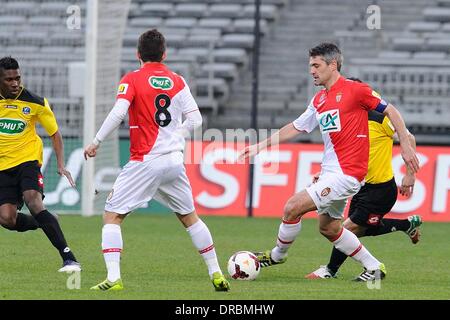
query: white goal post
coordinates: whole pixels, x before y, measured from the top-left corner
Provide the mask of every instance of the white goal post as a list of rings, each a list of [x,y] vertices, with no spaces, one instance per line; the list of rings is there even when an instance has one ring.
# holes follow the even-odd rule
[[[85,53],[86,68],[84,85],[85,85],[83,124],[83,146],[91,143],[96,132],[114,104],[117,87],[120,77],[121,53],[123,37],[126,25],[131,0],[87,0],[86,38]],[[105,199],[109,191],[96,185],[96,174],[103,168],[108,167],[119,168],[119,149],[118,132],[116,131],[107,140],[103,142],[99,153],[96,158],[91,158],[83,165],[82,188],[82,203],[81,207],[82,215],[89,216],[102,213]],[[96,188],[99,192],[98,195],[94,195]]]

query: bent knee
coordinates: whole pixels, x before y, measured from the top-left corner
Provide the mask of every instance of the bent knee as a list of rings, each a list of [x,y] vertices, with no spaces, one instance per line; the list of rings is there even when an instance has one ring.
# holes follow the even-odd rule
[[[15,216],[2,217],[1,221],[1,225],[7,229],[14,229],[16,226],[16,216],[14,215]]]
[[[319,232],[325,237],[331,241],[332,239],[336,239],[339,235],[341,230],[341,228],[336,228],[328,226],[319,226]]]
[[[298,219],[300,217],[299,215],[299,211],[297,210],[297,206],[293,201],[289,201],[285,204],[284,209],[284,219],[288,221],[290,221]]]

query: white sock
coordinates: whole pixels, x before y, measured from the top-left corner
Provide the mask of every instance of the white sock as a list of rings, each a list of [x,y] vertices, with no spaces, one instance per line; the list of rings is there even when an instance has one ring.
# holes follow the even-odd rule
[[[107,224],[103,226],[102,233],[102,248],[103,254],[107,269],[107,279],[112,282],[113,282],[121,278],[120,271],[120,256],[123,246],[123,244],[120,225],[112,224]]]
[[[301,219],[291,221],[285,221],[284,219],[280,225],[278,235],[276,247],[272,248],[271,257],[274,261],[279,261],[286,257],[288,250],[296,238],[299,233],[301,229]]]
[[[203,258],[208,268],[210,276],[215,272],[221,272],[218,262],[211,234],[208,228],[205,223],[201,219],[186,229],[190,236],[194,245]]]
[[[332,241],[332,242],[336,248],[350,257],[359,262],[369,271],[379,269],[380,263],[376,258],[372,256],[368,250],[363,246],[355,234],[348,230],[343,228],[341,233],[336,240]]]

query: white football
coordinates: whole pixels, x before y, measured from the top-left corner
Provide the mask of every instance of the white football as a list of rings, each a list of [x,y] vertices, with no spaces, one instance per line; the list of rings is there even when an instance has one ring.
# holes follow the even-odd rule
[[[233,254],[230,258],[228,262],[228,272],[233,279],[242,280],[252,280],[256,279],[260,272],[261,267],[259,261],[255,255],[251,252],[247,251],[240,251]]]

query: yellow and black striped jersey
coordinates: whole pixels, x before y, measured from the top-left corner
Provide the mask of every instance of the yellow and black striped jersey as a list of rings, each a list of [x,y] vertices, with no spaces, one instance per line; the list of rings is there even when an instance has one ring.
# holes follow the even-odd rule
[[[40,97],[23,88],[15,99],[6,99],[0,93],[0,170],[5,170],[16,166],[24,162],[29,161],[38,160],[41,165],[43,156],[43,144],[35,129],[36,122],[40,123],[50,137],[58,131],[58,126],[54,115],[48,103],[47,99]]]
[[[392,162],[393,137],[395,133],[394,127],[386,116],[375,111],[369,111],[368,115],[369,125],[369,136],[370,146],[369,157],[368,172],[365,179],[366,183],[376,184],[386,182],[392,179],[394,175],[393,173]]]

